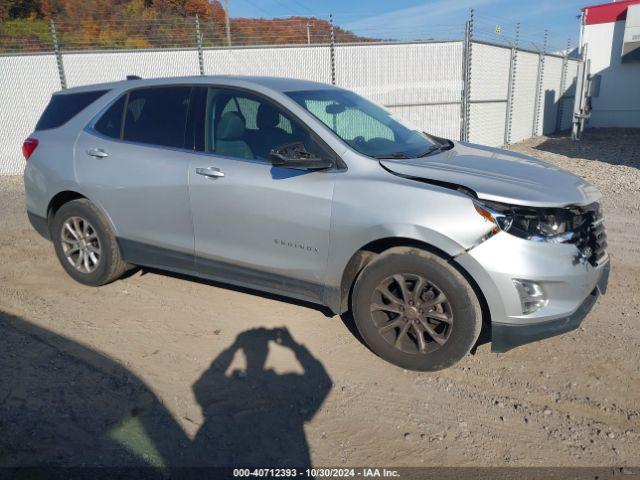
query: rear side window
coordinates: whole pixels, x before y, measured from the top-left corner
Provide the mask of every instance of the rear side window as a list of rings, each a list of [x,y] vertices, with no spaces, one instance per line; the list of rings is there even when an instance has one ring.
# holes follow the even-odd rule
[[[101,91],[94,91],[70,94],[63,94],[53,95],[48,105],[44,111],[37,124],[34,130],[43,130],[56,128],[67,122],[92,103],[108,91],[105,90]]]
[[[146,88],[132,91],[129,95],[124,117],[124,129],[123,140],[163,146],[182,148],[185,143],[185,131],[189,110],[191,87],[179,86],[181,87],[168,87]]]
[[[111,106],[94,125],[94,129],[100,133],[109,137],[117,139],[121,139],[123,115],[126,99],[126,95],[124,95]]]

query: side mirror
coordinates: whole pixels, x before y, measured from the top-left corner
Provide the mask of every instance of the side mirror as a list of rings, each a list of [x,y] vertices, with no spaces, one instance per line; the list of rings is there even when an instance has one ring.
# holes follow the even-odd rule
[[[323,159],[314,155],[306,150],[303,143],[298,142],[279,146],[270,151],[270,156],[273,166],[278,166],[288,168],[308,170],[318,170],[330,168],[334,166],[334,161],[327,159]]]

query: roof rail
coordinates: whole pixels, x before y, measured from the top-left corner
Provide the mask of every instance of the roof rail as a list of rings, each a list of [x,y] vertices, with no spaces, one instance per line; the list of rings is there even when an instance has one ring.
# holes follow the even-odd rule
[[[127,75],[126,78],[126,80],[137,80],[141,79],[141,77],[137,75]]]

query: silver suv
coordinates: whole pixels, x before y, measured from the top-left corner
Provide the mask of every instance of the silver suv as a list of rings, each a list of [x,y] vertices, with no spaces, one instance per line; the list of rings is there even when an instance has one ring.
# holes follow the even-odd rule
[[[56,93],[24,146],[27,213],[34,228],[51,241],[66,273],[83,284],[96,286],[111,282],[136,265],[184,273],[321,304],[337,314],[351,311],[361,337],[378,356],[407,369],[434,370],[448,367],[466,355],[477,342],[482,329],[491,334],[493,351],[501,351],[577,328],[606,286],[609,268],[599,191],[582,179],[536,159],[505,151],[439,138],[412,128],[384,109],[347,90],[312,82],[277,77],[199,77],[127,81],[75,88]]]

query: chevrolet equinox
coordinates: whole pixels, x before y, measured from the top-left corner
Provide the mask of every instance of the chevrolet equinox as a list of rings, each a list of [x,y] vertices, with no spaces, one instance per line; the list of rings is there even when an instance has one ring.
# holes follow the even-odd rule
[[[53,243],[59,262],[74,280],[94,287],[111,282],[136,265],[183,273],[324,305],[337,314],[351,311],[360,336],[375,354],[403,368],[435,371],[456,363],[475,346],[482,328],[491,335],[492,350],[499,352],[577,328],[606,287],[610,267],[599,191],[583,179],[536,159],[508,151],[440,138],[412,128],[385,109],[345,89],[309,81],[262,77],[203,77],[133,80],[68,89],[53,95],[31,135],[23,144],[27,214],[34,228]]]

